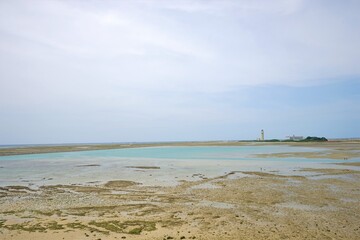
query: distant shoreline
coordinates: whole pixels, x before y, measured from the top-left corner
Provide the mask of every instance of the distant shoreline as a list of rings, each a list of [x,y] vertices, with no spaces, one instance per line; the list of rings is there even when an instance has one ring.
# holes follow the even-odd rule
[[[353,140],[331,140],[327,142],[269,142],[247,141],[209,141],[175,142],[140,143],[125,143],[95,144],[76,144],[42,145],[30,145],[8,146],[0,149],[0,156],[24,155],[27,154],[55,153],[64,152],[92,151],[97,150],[105,150],[129,148],[151,147],[174,146],[253,146],[276,145],[287,145],[303,147],[318,147],[334,149],[344,147],[349,150],[358,150],[360,147],[360,139],[355,139]]]

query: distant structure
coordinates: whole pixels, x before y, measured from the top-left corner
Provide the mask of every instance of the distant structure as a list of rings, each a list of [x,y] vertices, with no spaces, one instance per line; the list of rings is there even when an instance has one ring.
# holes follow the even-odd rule
[[[304,137],[302,136],[298,136],[292,135],[294,136],[287,136],[288,139],[294,141],[299,141],[304,139]]]
[[[261,135],[260,140],[262,141],[266,140],[264,138],[264,130],[261,130]]]

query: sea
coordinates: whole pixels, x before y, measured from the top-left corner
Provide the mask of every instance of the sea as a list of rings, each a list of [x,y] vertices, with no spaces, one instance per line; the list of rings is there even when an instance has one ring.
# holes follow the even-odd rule
[[[212,178],[234,172],[243,173],[247,171],[262,171],[272,173],[288,175],[304,175],[312,173],[299,171],[303,168],[323,168],[332,167],[342,168],[346,166],[334,165],[342,160],[327,159],[325,158],[313,159],[294,157],[280,158],[274,157],[264,158],[256,156],[256,154],[265,154],[289,152],[308,152],[325,151],[325,149],[312,147],[296,147],[283,145],[281,146],[275,145],[273,146],[179,146],[147,147],[84,151],[55,153],[34,154],[7,156],[0,156],[0,186],[20,185],[35,188],[46,185],[68,184],[85,185],[97,185],[112,180],[122,180],[135,181],[147,186],[171,186],[176,185],[183,181],[194,181],[205,178]],[[360,161],[360,159],[354,159],[351,161]]]

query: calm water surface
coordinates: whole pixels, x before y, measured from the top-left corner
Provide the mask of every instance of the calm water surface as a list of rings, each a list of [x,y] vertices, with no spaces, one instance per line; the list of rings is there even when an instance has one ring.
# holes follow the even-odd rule
[[[281,158],[256,158],[253,154],[266,153],[295,152],[304,152],[323,151],[323,149],[315,148],[305,148],[286,146],[242,146],[238,147],[153,147],[105,150],[58,153],[35,154],[0,157],[0,186],[15,185],[36,186],[56,184],[81,184],[98,183],[116,179],[137,181],[149,185],[174,185],[180,180],[198,180],[191,175],[200,173],[208,177],[215,177],[231,171],[274,171],[287,174],[298,174],[297,169],[307,167],[323,167],[327,163],[333,163],[338,161],[327,159]],[[146,169],[130,168],[134,166],[156,166],[161,169]]]
[[[173,159],[200,159],[223,160],[247,160],[252,157],[253,154],[266,153],[297,152],[309,152],[322,150],[317,148],[282,146],[260,146],[220,147],[213,146],[209,147],[154,147],[132,148],[87,151],[56,153],[32,154],[25,155],[5,156],[0,156],[0,161],[13,160],[37,160],[44,159],[49,160],[63,158],[61,159],[76,158],[90,158],[94,157],[111,158],[117,157],[120,158],[150,158]]]

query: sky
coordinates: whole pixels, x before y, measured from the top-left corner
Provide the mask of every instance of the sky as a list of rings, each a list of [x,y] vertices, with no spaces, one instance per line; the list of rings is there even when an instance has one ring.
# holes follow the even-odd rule
[[[360,1],[356,0],[173,0],[128,0],[120,1],[100,0],[78,1],[0,0],[0,144],[98,143],[103,142],[191,141],[256,139],[260,137],[260,130],[264,129],[266,139],[284,139],[287,135],[316,136],[331,138],[360,138]]]

